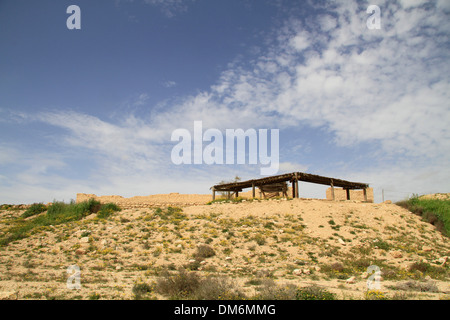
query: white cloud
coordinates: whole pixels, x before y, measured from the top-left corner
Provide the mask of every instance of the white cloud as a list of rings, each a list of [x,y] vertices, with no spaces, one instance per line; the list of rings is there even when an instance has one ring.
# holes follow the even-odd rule
[[[140,94],[137,98],[135,102],[134,100],[133,106],[141,106],[145,104],[148,100],[149,98],[148,94],[144,93]]]
[[[189,4],[195,1],[196,0],[144,0],[144,3],[154,6],[159,7],[162,12],[169,18],[173,17],[177,14],[187,11],[188,7]]]
[[[442,10],[448,13],[450,13],[450,2],[447,0],[437,0],[437,8],[440,10]]]
[[[304,50],[309,47],[311,43],[310,44],[309,37],[309,33],[305,31],[304,32],[300,32],[292,38],[290,40],[290,44],[296,51],[300,52]]]
[[[167,81],[163,83],[163,86],[167,88],[171,88],[176,86],[178,84],[174,81]]]
[[[307,172],[308,167],[304,165],[296,163],[288,162],[281,162],[279,165],[279,174],[294,172]]]
[[[127,114],[120,123],[113,124],[92,116],[73,112],[61,112],[42,114],[38,117],[43,122],[69,130],[64,140],[69,146],[87,148],[100,157],[101,167],[105,175],[109,174],[110,187],[103,185],[98,188],[109,191],[120,185],[128,185],[131,191],[133,183],[140,188],[152,184],[150,177],[161,177],[175,169],[168,162],[170,150],[170,133],[179,127],[191,130],[194,120],[202,120],[204,128],[257,128],[286,128],[319,127],[331,134],[339,146],[356,147],[365,144],[381,146],[378,155],[379,166],[365,172],[336,172],[336,176],[351,180],[353,176],[358,181],[373,180],[379,187],[390,183],[395,187],[413,183],[414,172],[421,173],[417,188],[430,191],[433,179],[437,179],[440,188],[448,187],[449,178],[450,132],[448,128],[450,121],[450,70],[448,44],[449,19],[442,9],[445,5],[440,1],[437,8],[423,8],[420,1],[408,1],[406,12],[395,2],[387,1],[380,6],[382,11],[382,30],[368,30],[365,23],[368,16],[356,1],[337,1],[328,14],[324,13],[318,19],[316,29],[292,18],[279,30],[269,48],[262,50],[260,57],[249,63],[232,63],[210,90],[188,97],[146,119]],[[196,178],[207,172],[214,172],[219,181],[225,178],[212,167],[190,167]],[[280,164],[280,169],[287,171],[304,171],[309,168],[287,161]],[[168,1],[167,6],[182,6],[182,1]],[[145,103],[148,96],[140,95],[136,103]],[[434,169],[442,172],[440,176],[427,174]],[[161,1],[148,0],[149,4],[162,5]],[[226,168],[227,174],[234,175],[234,169]],[[407,168],[402,165],[405,158],[409,164]],[[392,158],[400,159],[388,166]]]
[[[401,5],[402,3],[403,8],[408,9],[420,6],[430,1],[426,0],[400,0]]]

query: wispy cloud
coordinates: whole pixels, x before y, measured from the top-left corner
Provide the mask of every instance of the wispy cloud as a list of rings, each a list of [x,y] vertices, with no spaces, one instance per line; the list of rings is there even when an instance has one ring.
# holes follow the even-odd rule
[[[370,144],[372,154],[362,155],[365,161],[376,155],[378,162],[371,167],[340,169],[332,175],[365,182],[365,177],[378,188],[388,185],[399,190],[415,182],[415,186],[429,191],[434,180],[442,188],[449,187],[450,124],[450,67],[448,1],[377,1],[382,11],[382,30],[369,30],[366,25],[368,1],[337,1],[321,8],[321,14],[314,19],[313,25],[296,18],[288,19],[282,27],[274,33],[269,46],[260,50],[260,55],[252,61],[232,64],[209,90],[188,96],[145,118],[130,112],[114,123],[94,116],[70,111],[43,113],[36,116],[39,121],[65,130],[62,143],[71,148],[84,148],[93,159],[100,174],[93,180],[101,182],[101,176],[108,177],[108,182],[97,186],[102,191],[149,189],[152,184],[170,186],[172,177],[182,169],[170,164],[171,132],[179,127],[191,130],[193,121],[202,119],[204,128],[275,128],[295,130],[306,127],[323,129],[337,146],[349,148]],[[190,166],[180,185],[196,178],[196,187],[205,188],[211,185],[211,177],[216,177],[218,181],[247,171],[239,168]],[[186,10],[186,2],[179,0],[168,1],[146,0],[148,4],[161,7],[169,15]],[[290,159],[284,159],[280,165],[282,171],[313,169],[311,164],[301,165]],[[148,95],[142,94],[134,101],[134,107],[148,103]],[[168,80],[163,86],[170,87],[177,84]],[[17,119],[25,119],[28,115],[22,115]],[[4,156],[0,161],[11,161]],[[330,161],[336,160],[330,154]]]
[[[168,17],[171,18],[180,13],[186,12],[188,9],[189,4],[190,4],[196,1],[194,0],[144,0],[144,3],[154,6],[159,7],[163,14],[164,14]]]
[[[167,81],[163,83],[163,86],[167,88],[171,88],[176,86],[178,84],[174,81]]]

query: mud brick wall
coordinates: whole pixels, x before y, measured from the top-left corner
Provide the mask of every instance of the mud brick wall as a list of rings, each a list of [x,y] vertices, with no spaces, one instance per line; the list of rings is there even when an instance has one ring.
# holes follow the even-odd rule
[[[342,201],[347,200],[346,190],[345,190],[341,188],[334,188],[335,200],[338,201]],[[363,201],[364,201],[364,197],[363,190],[350,190],[350,200]],[[367,191],[367,201],[372,203],[374,202],[373,189],[374,188],[368,188]],[[332,196],[331,187],[326,190],[326,199],[329,200],[333,200]]]

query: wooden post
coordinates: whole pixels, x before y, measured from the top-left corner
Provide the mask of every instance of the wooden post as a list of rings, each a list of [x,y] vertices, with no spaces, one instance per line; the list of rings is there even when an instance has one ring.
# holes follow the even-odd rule
[[[331,188],[332,200],[335,201],[335,194],[334,189],[333,180],[331,180]]]
[[[255,185],[253,181],[252,184],[252,198],[255,198]]]
[[[215,198],[215,189],[213,186],[212,191],[212,199],[214,202]]]
[[[230,200],[231,198],[231,196],[230,191],[227,191],[227,199]]]
[[[345,189],[346,191],[346,196],[347,200],[350,200],[350,189]]]
[[[292,197],[295,198],[296,192],[295,183],[293,179],[291,183],[292,183]]]
[[[235,198],[238,198],[239,192],[237,189],[235,192]]]
[[[363,189],[364,201],[367,202],[368,201],[367,198],[368,200],[367,195],[367,188],[365,188]]]
[[[298,174],[296,171],[295,176],[295,190],[296,198],[299,198],[299,194],[298,179]]]

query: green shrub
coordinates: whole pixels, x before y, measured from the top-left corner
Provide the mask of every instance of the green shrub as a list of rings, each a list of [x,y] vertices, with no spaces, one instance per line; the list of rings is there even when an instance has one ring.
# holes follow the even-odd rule
[[[72,201],[70,203],[66,203],[59,201],[54,201],[48,208],[46,214],[40,215],[31,219],[22,221],[18,219],[13,227],[12,227],[6,232],[7,236],[0,239],[0,246],[4,246],[13,241],[19,240],[27,237],[34,231],[32,230],[43,226],[56,225],[79,220],[92,213],[98,212],[102,206],[101,206],[100,202],[94,199],[91,199],[87,201],[79,203]]]
[[[39,214],[47,210],[47,207],[42,203],[33,203],[22,215],[22,217],[25,218],[35,215]]]
[[[380,249],[388,251],[389,249],[390,251],[391,246],[386,242],[382,240],[376,239],[373,243],[374,248],[375,246]]]
[[[135,283],[132,288],[132,293],[134,294],[134,298],[137,300],[144,300],[147,298],[147,294],[151,294],[153,291],[153,286],[149,284],[142,282],[138,282],[140,283]]]
[[[97,217],[104,219],[109,217],[110,216],[115,212],[117,212],[121,211],[121,208],[117,205],[113,203],[109,203],[102,205],[100,209],[97,213]]]
[[[365,300],[388,300],[388,299],[385,294],[385,293],[379,290],[369,290],[365,292],[364,295]]]
[[[426,199],[422,199],[416,195],[409,199],[397,202],[396,204],[402,207],[423,218],[423,220],[428,222],[432,224],[443,234],[450,237],[450,200]]]
[[[172,222],[176,222],[182,220],[187,219],[187,215],[185,214],[181,208],[175,207],[169,207],[165,209],[157,208],[154,211],[155,215],[160,217],[163,220],[171,220]]]
[[[55,220],[55,224],[70,221],[79,220],[88,215],[92,213],[96,213],[100,210],[101,206],[100,202],[94,199],[90,199],[84,202],[76,203],[72,200],[69,204],[62,202],[56,201],[48,208],[47,215]]]

